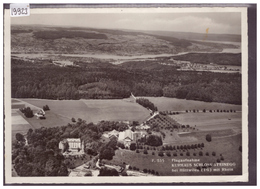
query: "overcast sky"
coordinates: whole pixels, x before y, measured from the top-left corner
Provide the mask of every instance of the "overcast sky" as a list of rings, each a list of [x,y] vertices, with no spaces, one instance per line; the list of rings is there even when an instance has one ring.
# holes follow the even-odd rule
[[[213,13],[137,13],[126,13],[122,14],[116,13],[103,13],[81,14],[49,14],[31,15],[27,17],[14,17],[10,20],[12,24],[38,24],[62,26],[73,26],[88,27],[97,28],[120,29],[147,30],[177,31],[188,32],[205,33],[208,27],[208,33],[226,34],[241,34],[241,13],[228,13],[224,12],[218,13],[211,12]]]

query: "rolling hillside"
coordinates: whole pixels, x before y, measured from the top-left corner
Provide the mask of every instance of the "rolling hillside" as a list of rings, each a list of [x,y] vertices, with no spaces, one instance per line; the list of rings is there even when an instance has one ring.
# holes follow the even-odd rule
[[[85,54],[83,53],[92,54],[108,54],[125,56],[142,55],[146,54],[150,55],[159,54],[176,54],[182,52],[196,51],[217,52],[221,52],[225,48],[236,48],[236,46],[229,44],[220,44],[191,41],[195,39],[200,39],[200,37],[183,38],[183,40],[178,33],[174,33],[174,35],[166,35],[162,32],[155,32],[148,33],[133,31],[114,30],[104,29],[83,28],[67,27],[52,27],[37,25],[30,26],[24,25],[13,25],[11,29],[11,50],[13,54],[26,53],[44,53],[71,54]],[[221,41],[226,39],[228,37],[219,35],[213,39],[221,38]],[[197,34],[192,34],[192,36],[197,36]],[[182,36],[186,36],[184,32]]]

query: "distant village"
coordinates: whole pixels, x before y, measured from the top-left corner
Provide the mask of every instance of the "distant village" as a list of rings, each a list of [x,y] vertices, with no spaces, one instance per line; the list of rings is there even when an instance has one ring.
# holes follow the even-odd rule
[[[226,65],[219,65],[212,63],[207,64],[193,63],[189,62],[191,61],[176,60],[172,58],[173,59],[170,59],[168,63],[162,62],[159,63],[162,65],[176,66],[180,67],[176,70],[185,71],[189,70],[192,71],[211,71],[228,72],[241,72],[241,68],[237,68],[238,66],[234,68],[234,67]]]

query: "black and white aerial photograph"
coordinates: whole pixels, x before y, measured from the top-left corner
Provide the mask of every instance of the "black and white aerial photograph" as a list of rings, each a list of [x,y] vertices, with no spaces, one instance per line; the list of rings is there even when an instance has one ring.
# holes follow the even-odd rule
[[[10,17],[10,87],[10,124],[5,124],[6,136],[10,142],[10,155],[6,157],[10,171],[7,176],[15,182],[33,182],[39,178],[46,177],[55,182],[62,178],[64,182],[74,182],[84,178],[83,182],[101,182],[106,178],[119,183],[126,180],[150,182],[157,181],[161,178],[170,178],[169,182],[187,181],[205,181],[218,177],[222,180],[230,181],[238,179],[247,180],[242,176],[247,175],[247,148],[247,121],[241,118],[247,111],[247,100],[243,98],[243,80],[246,76],[247,61],[243,62],[243,28],[247,23],[243,22],[244,9],[212,11],[203,8],[178,10],[178,8],[153,10],[141,9],[100,9],[88,11],[87,9],[54,12],[55,8],[49,12],[31,9],[30,16]]]

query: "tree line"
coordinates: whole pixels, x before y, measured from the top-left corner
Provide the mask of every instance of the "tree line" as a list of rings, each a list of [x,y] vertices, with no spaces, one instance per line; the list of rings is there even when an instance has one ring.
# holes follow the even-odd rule
[[[143,98],[138,98],[137,100],[136,98],[136,102],[144,107],[149,109],[153,111],[153,112],[158,111],[158,109],[152,102],[147,99]]]

